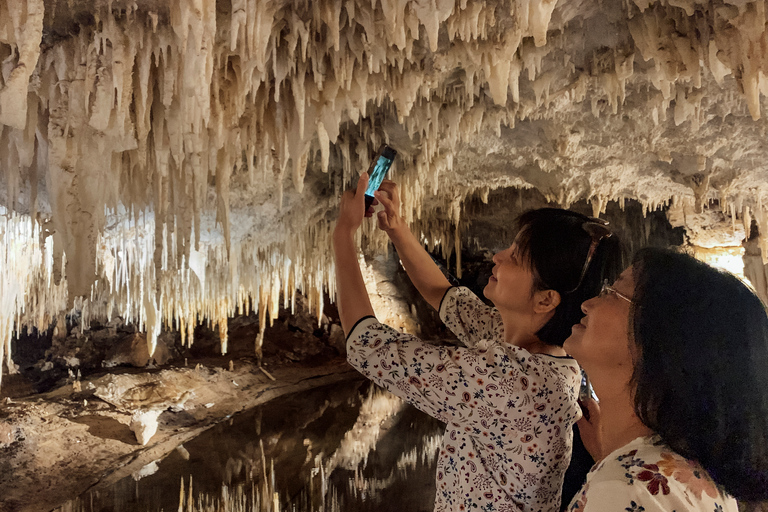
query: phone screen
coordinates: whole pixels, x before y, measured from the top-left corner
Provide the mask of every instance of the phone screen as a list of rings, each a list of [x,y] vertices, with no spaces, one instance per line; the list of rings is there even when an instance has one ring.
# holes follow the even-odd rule
[[[369,184],[365,193],[366,197],[366,208],[371,204],[374,198],[373,194],[380,186],[393,162],[397,152],[389,146],[383,145],[377,153],[376,158],[369,169]]]
[[[393,161],[382,154],[379,157],[370,175],[369,185],[366,191],[366,195],[373,196],[373,193],[378,189],[385,177],[385,176]]]

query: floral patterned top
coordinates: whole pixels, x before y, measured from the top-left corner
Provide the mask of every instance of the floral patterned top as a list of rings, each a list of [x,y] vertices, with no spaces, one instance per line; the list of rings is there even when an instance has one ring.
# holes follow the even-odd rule
[[[440,317],[466,347],[437,347],[381,324],[373,317],[362,318],[350,332],[347,342],[348,360],[362,374],[434,417],[447,423],[437,463],[435,511],[475,510],[500,512],[523,511],[558,511],[564,473],[570,461],[573,423],[582,415],[576,400],[580,378],[579,367],[573,358],[530,353],[519,347],[503,343],[503,326],[498,311],[486,305],[466,287],[448,289],[440,307]]]
[[[604,511],[619,512],[738,512],[737,500],[719,490],[706,471],[696,462],[685,459],[660,442],[658,436],[638,438],[613,452],[592,468],[582,489],[569,506],[569,512],[600,512]]]

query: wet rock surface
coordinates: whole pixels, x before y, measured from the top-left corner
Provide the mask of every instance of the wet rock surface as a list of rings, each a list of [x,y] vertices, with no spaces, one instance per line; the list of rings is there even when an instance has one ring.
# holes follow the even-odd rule
[[[338,333],[338,319],[331,304],[321,322],[302,309],[307,305],[300,298],[295,316],[284,310],[273,326],[266,328],[266,342],[261,360],[255,357],[253,343],[259,328],[255,314],[231,319],[230,352],[224,356],[217,354],[220,346],[215,332],[202,326],[197,328],[194,346],[184,347],[177,332],[162,332],[154,357],[148,358],[145,336],[119,321],[109,325],[92,325],[93,329],[81,332],[75,318],[70,318],[67,330],[60,329],[61,336],[53,336],[53,332],[23,336],[17,373],[6,377],[0,392],[0,510],[5,512],[49,510],[95,485],[113,481],[133,473],[231,415],[288,393],[358,376],[343,359],[344,344],[331,345],[331,332]]]
[[[127,390],[120,400],[110,396],[110,403],[98,398],[96,389],[105,381],[82,379],[79,393],[69,383],[46,394],[17,399],[6,399],[0,414],[0,490],[0,509],[6,511],[47,511],[99,483],[115,480],[139,470],[229,416],[287,393],[313,388],[321,384],[358,377],[340,358],[321,365],[270,368],[269,372],[276,380],[270,380],[252,361],[237,360],[232,371],[228,370],[228,360],[210,360],[196,363],[194,368],[172,367],[153,373],[125,373],[119,376]],[[142,401],[157,415],[157,432],[142,445],[131,430],[132,408]],[[184,390],[181,396],[162,396],[162,388]],[[146,391],[152,392],[137,398],[136,390]]]
[[[108,508],[113,512],[152,512],[193,506],[194,510],[234,510],[239,498],[247,498],[247,503],[262,502],[267,509],[304,511],[319,510],[352,512],[366,510],[411,512],[432,511],[434,495],[434,476],[437,447],[435,440],[441,437],[444,425],[362,380],[354,379],[283,397],[240,414],[176,448],[166,456],[110,486],[98,485],[60,510],[79,512]]]

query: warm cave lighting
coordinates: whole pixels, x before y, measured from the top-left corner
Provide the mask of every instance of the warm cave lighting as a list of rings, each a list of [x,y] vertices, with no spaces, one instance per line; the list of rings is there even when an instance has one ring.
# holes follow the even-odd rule
[[[760,120],[767,68],[758,51],[766,35],[762,2],[716,2],[709,16],[698,16],[701,2],[630,0],[617,9],[623,33],[598,49],[585,49],[583,12],[554,1],[364,0],[318,2],[179,0],[168,2],[70,2],[15,0],[0,5],[3,72],[0,81],[0,115],[5,207],[24,216],[3,220],[15,239],[31,239],[31,247],[7,249],[2,273],[3,309],[0,319],[0,342],[10,371],[9,339],[23,325],[42,326],[78,306],[84,320],[118,316],[146,331],[150,354],[162,329],[178,329],[190,345],[195,325],[204,323],[219,331],[221,353],[228,352],[227,319],[238,313],[257,311],[263,326],[275,319],[280,306],[292,307],[297,289],[308,297],[312,311],[321,316],[325,291],[333,297],[334,267],[329,255],[329,230],[340,191],[353,182],[382,142],[398,145],[404,217],[430,240],[443,236],[443,252],[456,254],[455,274],[461,276],[461,207],[468,196],[503,187],[536,188],[549,200],[564,207],[585,199],[599,215],[610,200],[637,199],[647,211],[669,203],[671,196],[697,203],[716,186],[728,207],[751,209],[763,222],[759,170],[742,162],[753,153],[713,143],[711,118]],[[383,250],[386,240],[367,227],[363,234],[371,251]],[[664,142],[668,128],[684,132],[689,149]],[[438,193],[444,206],[440,221],[423,206]],[[51,34],[53,22],[70,12],[72,28]],[[660,170],[668,164],[685,176],[701,172],[706,178],[677,179]],[[519,137],[508,136],[518,125],[542,124]],[[476,148],[481,161],[458,157],[466,147]],[[549,129],[559,111],[571,125]],[[739,179],[715,176],[739,165]],[[630,152],[615,156],[613,145],[627,142]],[[123,209],[125,218],[114,224],[110,213]],[[263,342],[263,330],[253,342],[258,353]],[[492,171],[485,161],[503,159]],[[726,126],[728,139],[742,139]],[[698,25],[712,18],[705,33]],[[637,91],[634,103],[624,100]]]
[[[727,247],[717,247],[709,248],[695,247],[693,253],[696,258],[714,267],[730,272],[749,285],[751,285],[744,273],[744,248],[740,246],[734,247]]]
[[[6,208],[0,206],[0,363],[4,361],[8,373],[15,372],[15,365],[12,361],[10,349],[12,339],[23,326],[47,329],[55,317],[66,305],[66,283],[63,279],[57,284],[54,279],[55,269],[51,237],[43,238],[39,224],[28,216],[8,212]]]
[[[578,209],[611,221],[630,247],[687,243],[702,260],[750,279],[768,304],[768,123],[765,114],[768,83],[768,0],[0,0],[0,387],[0,453],[9,453],[8,487],[0,490],[0,509],[49,510],[85,490],[93,475],[115,475],[122,460],[145,466],[128,481],[133,493],[157,475],[169,451],[180,452],[175,435],[192,435],[279,389],[316,385],[303,372],[316,370],[328,379],[350,371],[343,361],[344,337],[337,314],[332,235],[343,191],[354,185],[382,143],[398,150],[391,177],[400,185],[402,219],[458,279],[479,267],[475,256],[508,241],[513,218],[523,210],[545,205]],[[343,510],[342,495],[375,499],[393,486],[401,493],[403,468],[434,463],[439,438],[419,430],[423,445],[391,457],[386,474],[367,474],[385,425],[406,414],[397,401],[375,393],[363,400],[363,410],[334,432],[336,445],[311,451],[299,426],[294,435],[310,484],[306,497],[310,510]],[[198,452],[249,476],[242,484],[211,482],[191,470],[168,479],[162,491],[179,511],[289,510],[290,498],[275,483],[296,471],[282,467],[273,448],[291,433],[287,429],[270,437],[234,440],[238,453],[221,456],[222,443]],[[357,232],[360,264],[377,319],[406,333],[431,328],[400,279],[388,237],[369,218]],[[166,372],[221,386],[186,388],[147,408],[127,402],[123,410],[94,393],[93,378],[160,379]],[[105,352],[120,349],[116,334],[129,334],[149,355],[145,363],[122,369]],[[49,331],[50,350],[16,340],[23,331]],[[291,343],[317,342],[317,351],[295,350],[267,328],[288,316],[274,331],[290,331]],[[68,512],[100,511],[87,496],[61,509]],[[57,353],[84,349],[89,342],[93,361]],[[160,363],[166,337],[179,357]],[[99,437],[105,423],[125,435]],[[340,485],[331,475],[354,473]],[[55,461],[44,443],[61,451]],[[308,329],[291,330],[299,317]],[[425,425],[419,419],[405,435]]]

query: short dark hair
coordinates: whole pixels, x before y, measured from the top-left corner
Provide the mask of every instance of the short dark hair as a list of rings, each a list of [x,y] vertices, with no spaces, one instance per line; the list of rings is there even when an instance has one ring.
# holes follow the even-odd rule
[[[768,499],[768,316],[761,301],[748,287],[732,274],[715,269],[687,255],[664,249],[648,248],[638,252],[633,263],[635,286],[629,331],[636,347],[633,381],[636,413],[643,423],[659,435],[664,443],[684,457],[698,461],[719,485],[736,498],[748,501]]]
[[[593,238],[583,227],[584,223],[590,221],[589,217],[573,211],[556,208],[542,208],[523,213],[517,220],[519,231],[516,243],[522,257],[528,263],[534,274],[534,291],[552,289],[560,294],[561,300],[553,316],[537,333],[538,339],[550,345],[561,346],[571,333],[571,329],[584,315],[581,309],[581,304],[599,293],[604,279],[612,281],[618,276],[622,268],[622,250],[616,234],[601,240],[580,284],[579,280]]]

